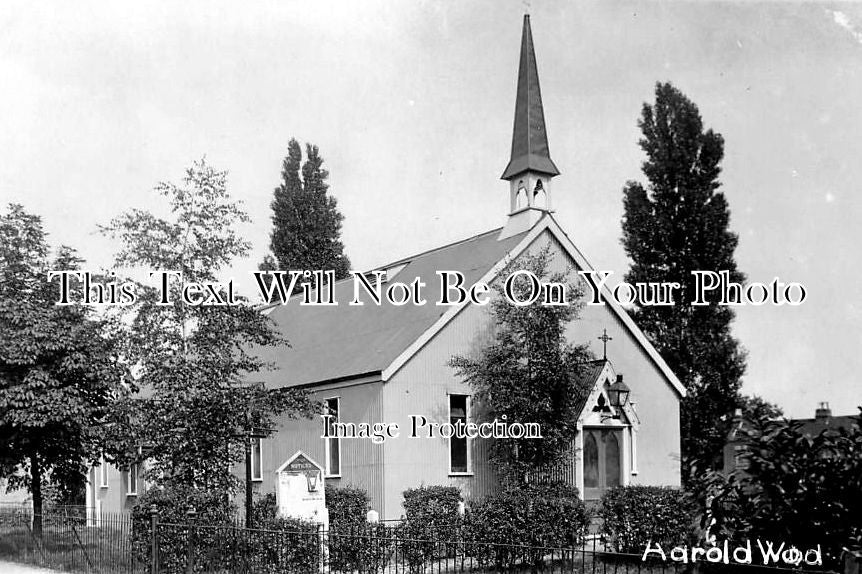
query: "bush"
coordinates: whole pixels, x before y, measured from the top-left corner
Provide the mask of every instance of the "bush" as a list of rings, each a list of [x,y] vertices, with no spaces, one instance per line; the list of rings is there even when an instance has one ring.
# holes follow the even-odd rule
[[[839,569],[842,548],[856,549],[862,547],[862,463],[862,430],[857,420],[850,428],[827,428],[815,435],[805,432],[799,423],[761,417],[750,421],[744,435],[748,466],[726,479],[714,474],[708,475],[710,514],[705,520],[716,520],[710,530],[720,539],[761,539],[785,542],[798,548],[812,548],[821,543],[825,567]]]
[[[405,512],[405,520],[396,528],[396,535],[400,542],[397,550],[405,559],[412,570],[418,569],[426,562],[434,558],[449,556],[451,548],[445,543],[458,537],[461,526],[461,517],[457,509],[463,500],[459,488],[450,486],[422,486],[404,491],[403,505]]]
[[[498,569],[510,568],[518,563],[527,564],[535,568],[541,568],[546,552],[531,547],[571,548],[583,543],[590,521],[590,513],[578,495],[578,490],[572,487],[548,485],[533,485],[509,489],[471,504],[466,515],[463,535],[467,543],[467,553],[474,556],[482,564],[492,564]],[[469,542],[482,542],[475,545]]]
[[[230,524],[235,508],[225,500],[224,496],[208,491],[189,488],[150,488],[140,497],[132,510],[132,548],[134,556],[149,567],[151,543],[151,516],[155,510],[159,523],[167,525],[159,529],[159,541],[160,563],[167,572],[173,569],[183,569],[187,561],[188,552],[189,530],[186,526],[190,519],[188,512],[193,509],[196,513],[195,520],[197,524],[207,526],[226,526]],[[215,543],[217,529],[206,529],[201,531],[197,541],[199,547]]]
[[[367,513],[370,508],[370,500],[365,490],[359,488],[326,486],[326,500],[329,513],[329,566],[333,571],[358,572],[375,572],[383,569],[386,564],[391,544],[384,524],[367,524]]]
[[[695,542],[695,517],[697,513],[695,505],[691,497],[683,491],[669,487],[643,486],[612,487],[602,497],[599,515],[603,521],[602,530],[611,548],[618,552],[639,554],[643,552],[648,542],[671,546]]]
[[[252,570],[258,572],[316,572],[320,558],[318,526],[305,521],[277,516],[275,495],[268,495],[256,500],[253,509],[256,530],[242,529],[235,521],[235,507],[227,502],[223,495],[194,489],[166,489],[150,488],[139,500],[132,512],[133,528],[133,552],[149,569],[152,509],[156,510],[160,526],[158,530],[159,562],[164,571],[185,571],[189,555],[189,543],[193,542],[196,571],[218,571],[226,569]],[[193,527],[186,512],[192,508],[196,510]]]

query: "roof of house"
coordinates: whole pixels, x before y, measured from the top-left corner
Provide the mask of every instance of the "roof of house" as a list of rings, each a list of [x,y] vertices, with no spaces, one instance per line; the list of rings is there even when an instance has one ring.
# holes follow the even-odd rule
[[[291,344],[290,348],[261,348],[259,354],[265,360],[275,362],[279,370],[256,374],[255,378],[272,387],[293,386],[378,374],[388,367],[412,344],[434,325],[449,308],[435,304],[440,298],[438,270],[460,271],[463,275],[465,288],[478,281],[523,239],[527,231],[498,241],[500,228],[379,267],[397,272],[392,279],[411,283],[417,276],[424,283],[423,292],[427,304],[395,306],[384,299],[379,307],[363,291],[359,299],[366,302],[361,307],[347,304],[353,299],[354,282],[352,278],[337,282],[334,286],[334,299],[339,306],[300,306],[296,296],[285,305],[278,305],[265,310]]]
[[[809,436],[814,436],[828,429],[835,430],[842,429],[849,430],[858,420],[858,416],[849,415],[839,416],[830,416],[825,417],[802,419],[791,419],[795,423],[801,423],[800,430],[805,434]]]

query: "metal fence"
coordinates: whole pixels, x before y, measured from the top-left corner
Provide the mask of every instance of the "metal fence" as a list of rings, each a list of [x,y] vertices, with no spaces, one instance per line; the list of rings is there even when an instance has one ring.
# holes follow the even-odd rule
[[[24,563],[64,571],[103,574],[147,574],[146,564],[136,559],[132,551],[132,522],[128,514],[102,513],[88,517],[85,509],[60,509],[35,515],[30,509],[14,509],[0,507],[0,560]]]
[[[599,536],[593,534],[578,547],[563,548],[509,544],[453,538],[450,532],[429,530],[420,538],[405,538],[398,527],[380,524],[339,531],[306,530],[282,531],[167,523],[155,523],[152,572],[160,574],[189,574],[199,572],[233,574],[290,572],[301,574],[326,573],[387,574],[537,573],[550,574],[660,574],[698,572],[706,574],[779,574],[783,572],[826,574],[826,570],[808,570],[767,566],[699,562],[695,565],[653,560],[643,561],[640,555],[604,551]]]
[[[27,510],[0,509],[0,559],[28,563],[60,570],[85,573],[168,574],[334,573],[355,574],[533,573],[562,574],[648,574],[693,572],[759,574],[791,572],[803,574],[805,570],[750,565],[698,563],[696,568],[689,564],[643,561],[641,556],[604,551],[599,535],[589,536],[580,546],[572,548],[543,547],[470,540],[455,529],[408,529],[423,534],[407,538],[401,524],[383,523],[325,531],[315,528],[286,531],[247,529],[239,525],[217,526],[160,522],[157,517],[134,522],[129,514],[99,514],[63,511],[42,513],[42,537],[34,530],[34,514]],[[808,571],[826,574],[826,570]]]

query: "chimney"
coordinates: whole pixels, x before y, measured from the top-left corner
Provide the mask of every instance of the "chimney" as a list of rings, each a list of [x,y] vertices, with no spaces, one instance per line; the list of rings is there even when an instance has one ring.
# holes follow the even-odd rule
[[[823,421],[831,418],[831,410],[828,402],[820,402],[815,412],[815,419],[818,421]]]

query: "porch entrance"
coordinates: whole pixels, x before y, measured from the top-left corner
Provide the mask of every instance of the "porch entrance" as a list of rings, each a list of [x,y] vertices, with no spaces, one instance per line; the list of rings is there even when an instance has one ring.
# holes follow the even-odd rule
[[[622,460],[621,455],[623,442],[622,429],[602,428],[584,428],[583,433],[583,466],[584,500],[598,500],[609,487],[622,485]]]

